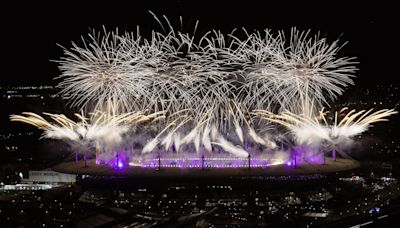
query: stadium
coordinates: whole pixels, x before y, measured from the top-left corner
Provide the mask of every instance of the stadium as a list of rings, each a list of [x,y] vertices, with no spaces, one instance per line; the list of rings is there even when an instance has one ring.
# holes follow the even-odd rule
[[[174,29],[168,20],[162,21],[154,15],[163,31],[153,31],[150,38],[142,37],[138,28],[136,32],[124,32],[92,31],[79,45],[73,42],[71,48],[62,47],[65,54],[57,61],[61,74],[57,78],[61,96],[69,100],[70,107],[82,109],[72,117],[68,117],[63,114],[25,112],[20,115],[11,115],[10,120],[26,123],[43,130],[43,138],[62,140],[72,146],[75,160],[56,166],[56,170],[72,173],[147,175],[157,170],[169,169],[171,174],[182,175],[182,169],[192,170],[188,175],[205,175],[202,171],[212,169],[213,175],[242,175],[249,168],[255,173],[284,174],[331,172],[357,167],[358,163],[351,158],[351,146],[355,139],[377,122],[386,121],[389,116],[397,113],[393,109],[369,110],[350,110],[346,106],[334,111],[331,106],[352,82],[358,67],[354,57],[340,57],[344,46],[337,40],[332,42],[318,34],[312,36],[311,31],[300,31],[294,28],[290,32],[265,30],[248,33],[245,29],[227,34],[213,30],[201,36],[196,35],[197,22],[193,32],[187,33]]]

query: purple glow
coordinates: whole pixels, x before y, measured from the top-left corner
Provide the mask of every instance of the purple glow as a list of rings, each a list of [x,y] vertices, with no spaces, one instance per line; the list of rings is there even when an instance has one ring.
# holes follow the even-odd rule
[[[305,160],[308,163],[319,164],[323,164],[324,162],[324,154],[320,152],[315,154],[314,154],[306,157]]]
[[[247,158],[221,157],[212,157],[210,158],[204,157],[204,168],[244,168],[249,166]],[[182,157],[176,158],[171,157],[171,158],[160,158],[161,167],[165,167],[170,168],[170,167],[181,168],[199,168],[203,167],[203,159],[194,157]],[[261,167],[265,168],[274,165],[278,165],[285,164],[285,160],[273,159],[259,158],[257,159],[252,159],[250,162],[250,167]],[[141,167],[154,168],[158,167],[158,158],[150,158],[148,159],[142,159],[139,161],[134,161],[129,163],[130,166],[137,166]]]
[[[131,166],[155,169],[164,167],[168,168],[245,168],[249,167],[256,168],[266,168],[277,165],[284,165],[290,167],[295,167],[302,164],[308,163],[319,164],[323,164],[324,154],[318,151],[315,151],[311,148],[297,147],[292,149],[290,155],[284,156],[284,155],[269,153],[255,153],[250,156],[250,165],[249,162],[249,158],[240,158],[225,154],[221,151],[213,151],[217,154],[211,154],[203,153],[203,157],[192,152],[186,152],[178,154],[165,154],[165,157],[159,155],[164,154],[161,150],[157,155],[151,154],[144,156],[141,154],[136,154],[128,150],[120,150],[114,153],[114,156],[102,157],[103,153],[99,153],[96,159],[96,164],[101,165],[107,165],[117,169],[124,169],[127,165]]]
[[[118,151],[114,156],[110,157],[103,157],[103,154],[101,153],[98,154],[96,158],[96,164],[105,165],[106,165],[110,166],[114,168],[121,169],[125,167],[125,165],[129,163],[129,155],[127,152],[123,151]]]

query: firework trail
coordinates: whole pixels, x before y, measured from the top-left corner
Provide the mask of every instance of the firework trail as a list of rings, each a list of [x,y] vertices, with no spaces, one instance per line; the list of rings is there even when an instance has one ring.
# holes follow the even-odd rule
[[[254,110],[255,115],[270,121],[284,126],[291,131],[299,144],[318,144],[323,140],[335,143],[336,144],[346,139],[348,139],[364,132],[374,123],[388,120],[385,118],[397,113],[394,109],[384,109],[373,112],[372,108],[368,111],[364,110],[358,111],[352,110],[345,115],[340,121],[339,119],[340,115],[349,108],[344,108],[339,111],[334,114],[333,123],[328,123],[326,116],[328,112],[320,111],[318,116],[310,117],[307,115],[300,115],[285,111],[280,114],[275,114],[271,112],[262,110]]]

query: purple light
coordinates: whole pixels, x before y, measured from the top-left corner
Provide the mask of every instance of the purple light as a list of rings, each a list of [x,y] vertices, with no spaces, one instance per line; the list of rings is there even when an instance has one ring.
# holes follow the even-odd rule
[[[202,157],[198,157],[192,154],[184,155],[179,155],[164,157],[157,157],[153,156],[143,157],[134,157],[125,151],[119,151],[114,157],[106,158],[96,157],[96,164],[103,165],[108,165],[116,169],[124,169],[129,163],[129,166],[137,166],[145,168],[156,168],[161,167],[172,168],[170,167],[179,168],[245,168],[250,167],[261,168],[265,168],[276,165],[284,165],[293,166],[293,160],[287,163],[279,159],[270,158],[259,156],[253,156],[249,163],[248,158],[243,158],[224,156],[211,157],[206,156]]]
[[[187,168],[198,168],[202,167],[213,168],[242,168],[249,167],[248,161],[247,159],[230,157],[205,157],[204,160],[196,157],[166,157],[164,158],[154,158],[142,159],[132,162],[131,166],[139,166],[149,168],[154,168],[159,166],[157,162],[161,161],[160,167],[164,167]],[[261,158],[256,158],[251,160],[250,167],[263,167],[265,168],[274,165],[286,164],[286,162],[280,162],[273,159]]]

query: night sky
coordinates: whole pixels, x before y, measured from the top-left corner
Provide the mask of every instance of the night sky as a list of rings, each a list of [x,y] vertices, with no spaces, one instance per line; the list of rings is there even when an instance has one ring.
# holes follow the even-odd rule
[[[198,18],[200,22],[198,32],[202,33],[210,29],[218,29],[228,33],[234,28],[244,27],[249,31],[256,29],[262,30],[266,28],[289,31],[294,26],[301,29],[310,29],[314,32],[321,31],[322,36],[326,36],[332,41],[339,37],[342,42],[348,41],[347,45],[342,49],[341,55],[356,56],[360,64],[360,70],[357,74],[356,85],[369,86],[377,84],[400,84],[395,81],[399,75],[398,67],[399,38],[396,34],[398,29],[399,13],[393,5],[386,5],[382,1],[367,3],[360,2],[352,5],[336,1],[321,4],[322,1],[295,3],[287,2],[273,3],[269,1],[249,1],[244,1],[161,1],[145,1],[146,4],[135,1],[110,1],[102,2],[94,1],[85,5],[68,1],[49,4],[43,3],[26,3],[14,1],[2,6],[1,21],[2,57],[2,69],[0,85],[57,84],[51,79],[59,75],[56,63],[49,61],[60,58],[62,52],[57,43],[67,47],[71,46],[71,40],[79,43],[81,35],[85,35],[89,32],[89,28],[101,29],[103,25],[111,31],[118,27],[120,31],[126,30],[133,31],[138,24],[144,33],[154,29],[160,31],[160,28],[148,10],[154,11],[160,18],[164,13],[174,25],[179,26],[179,16],[183,16],[184,22],[184,31],[191,31]]]

